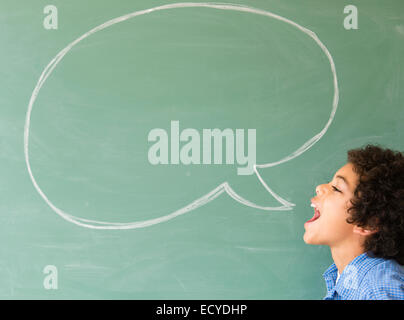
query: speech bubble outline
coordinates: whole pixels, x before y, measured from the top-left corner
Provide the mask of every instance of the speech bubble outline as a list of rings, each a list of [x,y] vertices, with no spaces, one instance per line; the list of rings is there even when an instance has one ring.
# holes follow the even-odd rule
[[[24,129],[24,150],[25,160],[28,172],[35,189],[53,211],[66,220],[79,226],[94,229],[129,229],[142,228],[164,222],[191,211],[208,203],[216,198],[224,192],[238,202],[247,206],[268,211],[279,211],[292,210],[295,204],[284,199],[275,193],[265,182],[259,173],[257,169],[272,167],[291,160],[297,157],[309,149],[326,133],[334,118],[338,106],[339,94],[338,83],[335,66],[334,62],[330,53],[314,32],[288,19],[267,11],[246,6],[240,5],[221,3],[175,3],[133,12],[110,20],[90,30],[69,44],[54,57],[44,69],[33,91],[29,102]],[[223,10],[227,10],[252,13],[269,17],[290,24],[309,36],[315,41],[327,57],[332,71],[334,91],[331,114],[326,124],[322,130],[314,136],[308,140],[300,147],[292,153],[278,161],[264,164],[254,164],[253,170],[262,185],[282,206],[272,207],[260,206],[249,201],[235,192],[230,186],[228,182],[223,182],[211,191],[182,208],[162,217],[140,221],[124,223],[100,221],[81,218],[72,215],[55,206],[48,198],[39,186],[34,177],[31,167],[29,157],[29,145],[30,123],[33,106],[41,88],[50,74],[66,54],[78,43],[84,39],[97,32],[113,25],[141,15],[161,10],[181,8],[189,8],[191,7],[202,7]]]

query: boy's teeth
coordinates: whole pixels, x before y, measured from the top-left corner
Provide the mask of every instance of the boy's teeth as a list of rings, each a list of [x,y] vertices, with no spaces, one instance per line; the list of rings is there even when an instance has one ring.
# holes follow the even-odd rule
[[[312,203],[311,202],[311,207],[315,207],[313,208],[317,207]]]

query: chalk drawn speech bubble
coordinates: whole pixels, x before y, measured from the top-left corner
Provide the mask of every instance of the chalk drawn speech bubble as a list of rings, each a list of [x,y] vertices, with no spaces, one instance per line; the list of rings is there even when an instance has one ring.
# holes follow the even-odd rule
[[[278,211],[291,210],[295,205],[276,194],[265,182],[258,171],[259,168],[266,168],[276,166],[291,160],[299,156],[310,148],[326,133],[334,118],[338,105],[339,94],[337,76],[334,62],[330,53],[314,32],[288,19],[264,10],[254,8],[240,5],[212,3],[174,3],[134,12],[108,21],[90,30],[69,44],[54,57],[44,69],[33,91],[29,102],[24,129],[24,150],[25,160],[29,175],[34,187],[50,208],[61,217],[66,220],[79,226],[94,229],[129,229],[142,228],[164,222],[191,211],[208,203],[216,198],[220,195],[225,192],[236,201],[247,206],[268,211]],[[263,206],[258,205],[246,199],[235,192],[231,187],[228,182],[224,182],[206,194],[183,207],[169,214],[156,218],[140,221],[123,223],[100,221],[81,218],[65,212],[53,204],[39,186],[32,172],[29,155],[29,145],[31,114],[36,99],[43,85],[49,76],[67,53],[82,40],[97,32],[119,23],[138,16],[162,10],[181,8],[196,8],[202,7],[220,10],[228,10],[249,13],[269,17],[286,23],[296,28],[310,37],[321,49],[327,58],[331,68],[333,83],[333,96],[331,112],[327,122],[321,131],[308,140],[301,146],[289,155],[275,162],[254,165],[253,170],[262,185],[281,205],[277,207]]]

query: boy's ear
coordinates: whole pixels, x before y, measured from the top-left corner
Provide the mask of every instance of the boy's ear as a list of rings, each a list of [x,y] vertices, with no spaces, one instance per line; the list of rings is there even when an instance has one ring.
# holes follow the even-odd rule
[[[379,230],[375,229],[371,229],[357,226],[354,226],[353,231],[355,233],[362,236],[368,236],[377,232]]]

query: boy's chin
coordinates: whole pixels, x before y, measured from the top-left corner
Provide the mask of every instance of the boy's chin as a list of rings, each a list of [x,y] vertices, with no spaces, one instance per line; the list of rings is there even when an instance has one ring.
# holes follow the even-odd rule
[[[306,244],[317,245],[323,244],[318,241],[317,240],[314,236],[310,234],[311,233],[306,231],[303,236],[303,239]]]
[[[303,241],[307,244],[313,244],[310,242],[310,238],[306,235],[306,232],[303,236]]]

